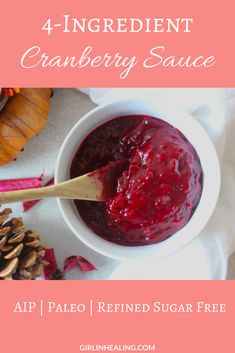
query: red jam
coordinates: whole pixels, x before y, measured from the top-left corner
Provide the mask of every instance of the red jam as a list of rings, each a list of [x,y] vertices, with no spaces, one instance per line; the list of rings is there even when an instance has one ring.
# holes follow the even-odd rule
[[[71,171],[71,178],[75,177],[102,167],[112,161],[127,161],[117,176],[117,184],[114,197],[107,202],[74,201],[79,213],[83,220],[95,233],[109,241],[119,244],[129,246],[147,245],[160,242],[167,238],[186,225],[197,207],[201,196],[203,175],[201,165],[197,153],[187,139],[175,128],[162,120],[147,116],[139,115],[133,116],[118,117],[98,127],[85,138],[78,150],[72,162]]]

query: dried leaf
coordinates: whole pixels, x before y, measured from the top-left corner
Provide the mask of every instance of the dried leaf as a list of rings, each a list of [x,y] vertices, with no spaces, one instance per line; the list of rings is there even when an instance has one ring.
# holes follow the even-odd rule
[[[42,176],[35,178],[28,178],[14,179],[4,180],[0,180],[0,190],[1,192],[12,191],[28,189],[37,188],[41,187],[41,184]]]
[[[66,273],[73,269],[73,268],[78,267],[83,272],[96,270],[96,268],[88,261],[84,258],[80,256],[71,256],[67,258],[64,263],[64,273]]]
[[[53,248],[49,249],[46,249],[46,254],[45,252],[44,260],[49,264],[45,266],[44,267],[44,275],[45,279],[50,279],[53,273],[55,273],[58,269],[57,261],[56,260],[54,250]]]
[[[82,257],[80,256],[71,256],[65,259],[64,266],[64,270],[63,272],[58,269],[57,261],[56,260],[54,250],[53,248],[49,249],[46,249],[46,251],[45,255],[43,259],[49,264],[45,266],[44,267],[44,278],[47,279],[63,279],[65,274],[67,273],[74,268],[77,267],[83,272],[96,270],[96,268],[88,261]]]
[[[40,201],[40,199],[38,200],[33,200],[27,201],[23,201],[23,208],[24,212],[26,212],[32,208],[34,206]],[[49,186],[54,184],[54,177],[53,177],[44,185],[42,186]]]

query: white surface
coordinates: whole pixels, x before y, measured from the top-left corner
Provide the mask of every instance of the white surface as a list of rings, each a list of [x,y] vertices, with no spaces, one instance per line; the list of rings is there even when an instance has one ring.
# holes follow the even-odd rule
[[[58,200],[61,211],[66,222],[75,235],[88,246],[94,250],[102,254],[115,259],[122,260],[139,259],[143,260],[163,257],[181,248],[195,238],[209,220],[216,205],[220,188],[220,168],[216,152],[213,145],[205,131],[199,123],[190,115],[184,111],[179,109],[173,104],[169,105],[157,99],[153,101],[127,100],[118,101],[97,107],[85,115],[72,129],[61,147],[56,167],[55,178],[56,183],[68,180],[71,163],[79,145],[87,135],[97,127],[106,122],[114,117],[126,115],[137,114],[149,115],[163,119],[177,128],[182,132],[193,145],[199,156],[203,171],[203,189],[201,198],[196,210],[187,225],[166,240],[157,244],[146,246],[133,246],[135,247],[122,246],[106,241],[92,232],[86,225],[79,216],[72,200],[62,199]]]
[[[235,199],[234,174],[232,170],[235,160],[232,149],[234,139],[233,134],[235,130],[235,122],[232,118],[235,108],[234,91],[202,90],[197,91],[188,89],[184,91],[176,89],[158,90],[159,95],[167,93],[169,99],[178,103],[185,102],[189,103],[194,102],[189,110],[193,111],[197,107],[197,114],[210,133],[223,160],[223,178],[221,198],[213,218],[205,231],[192,242],[180,251],[162,260],[151,262],[121,263],[98,254],[88,248],[76,238],[66,225],[59,211],[56,200],[43,200],[24,215],[25,222],[28,227],[36,230],[41,234],[42,240],[55,249],[60,267],[67,256],[76,255],[82,255],[92,262],[99,270],[88,273],[82,273],[74,269],[66,278],[79,279],[133,278],[144,279],[216,279],[225,278],[226,272],[226,264],[228,252],[234,248],[234,221]],[[1,179],[39,176],[44,169],[49,179],[54,172],[55,164],[59,148],[68,132],[81,116],[94,107],[89,98],[73,89],[58,89],[51,101],[51,111],[48,121],[48,125],[42,134],[30,141],[17,161],[10,165],[1,168]],[[22,209],[20,204],[12,205],[15,215],[22,215]],[[126,98],[131,96],[133,90],[122,90]],[[212,112],[208,111],[208,101],[212,102],[211,106]],[[150,90],[145,90],[146,95],[151,96]],[[191,99],[186,96],[191,90]],[[225,144],[225,129],[228,133]],[[143,99],[143,89],[139,94]],[[205,100],[207,104],[197,103]],[[114,90],[111,95],[118,93]]]
[[[89,100],[89,98],[73,89],[58,89],[51,101],[51,112],[49,116],[47,128],[37,137],[30,141],[16,162],[1,168],[0,175],[2,179],[38,176],[44,171],[48,179],[54,174],[55,164],[59,149],[66,135],[79,118],[96,105]],[[59,265],[62,266],[65,258],[72,255],[82,255],[93,263],[99,270],[88,273],[82,273],[75,269],[66,278],[97,279],[102,279],[107,278],[115,266],[116,262],[99,255],[90,250],[79,241],[68,228],[63,219],[59,210],[56,200],[43,200],[26,213],[22,214],[22,207],[20,203],[11,205],[15,215],[19,216],[24,215],[25,224],[30,228],[37,230],[41,235],[42,241],[55,249]]]

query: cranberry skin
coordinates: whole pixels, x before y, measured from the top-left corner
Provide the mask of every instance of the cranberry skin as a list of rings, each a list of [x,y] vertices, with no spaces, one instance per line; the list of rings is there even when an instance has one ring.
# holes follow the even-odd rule
[[[178,130],[162,120],[146,116],[126,116],[113,119],[99,127],[88,135],[82,143],[73,160],[71,170],[71,177],[75,177],[100,167],[111,161],[128,159],[128,165],[117,178],[117,186],[115,196],[105,204],[85,201],[76,201],[75,203],[80,214],[84,221],[95,233],[112,242],[129,246],[147,245],[159,242],[167,238],[187,224],[199,202],[202,190],[202,168],[198,157],[193,147],[188,141]]]

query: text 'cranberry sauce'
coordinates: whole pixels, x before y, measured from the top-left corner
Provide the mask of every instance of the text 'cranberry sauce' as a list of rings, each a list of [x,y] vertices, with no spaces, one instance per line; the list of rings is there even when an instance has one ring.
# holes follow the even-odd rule
[[[140,115],[134,115],[115,118],[100,126],[93,131],[85,138],[72,161],[71,170],[71,179],[99,168],[107,164],[111,161],[121,161],[125,159],[124,168],[117,177],[117,185],[114,197],[105,203],[88,201],[74,201],[80,215],[87,226],[100,236],[112,242],[123,245],[130,246],[146,245],[159,242],[167,238],[187,224],[199,202],[202,190],[203,173],[197,153],[187,139],[175,128],[166,122],[156,118]]]

